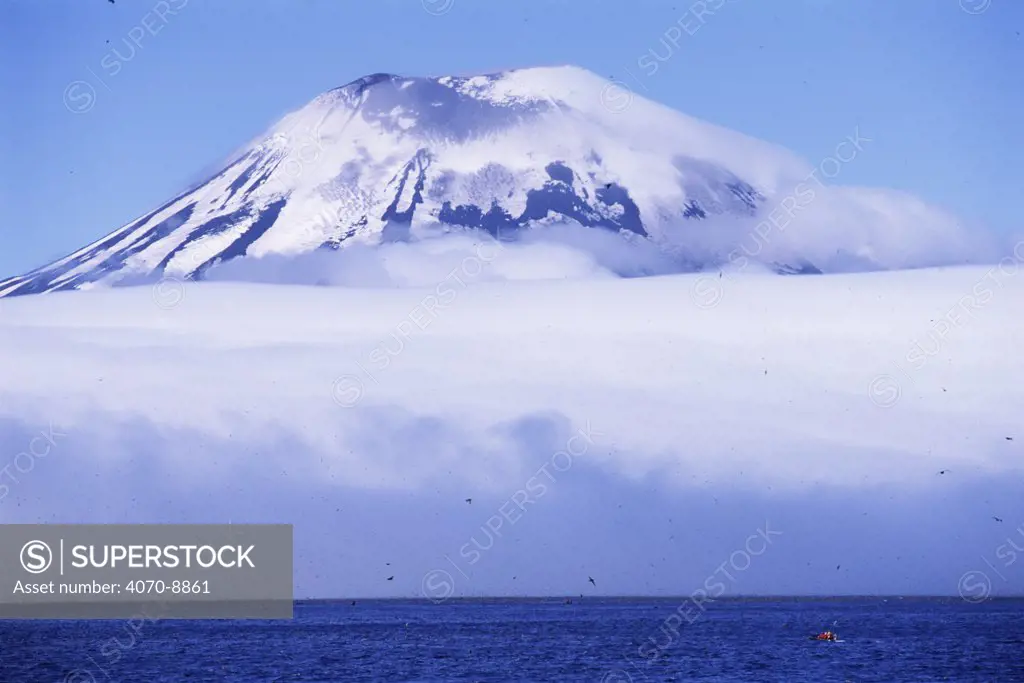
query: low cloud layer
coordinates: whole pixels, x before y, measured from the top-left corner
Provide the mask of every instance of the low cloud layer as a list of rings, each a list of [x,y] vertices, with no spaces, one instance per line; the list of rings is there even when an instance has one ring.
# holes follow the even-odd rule
[[[889,270],[996,262],[1001,257],[1011,252],[1016,243],[998,238],[976,225],[966,224],[955,217],[910,195],[895,191],[865,188],[815,186],[813,182],[801,182],[771,198],[761,216],[750,220],[721,220],[708,225],[698,222],[676,225],[668,231],[671,250],[692,255],[698,261],[726,261],[745,267],[748,263],[800,265],[807,263],[826,273]]]
[[[740,488],[727,479],[679,486],[656,476],[621,478],[595,465],[584,452],[570,467],[551,454],[564,450],[560,421],[531,418],[509,428],[522,431],[505,445],[524,470],[477,486],[458,471],[472,462],[440,464],[434,441],[419,442],[413,433],[394,437],[392,454],[412,469],[433,470],[430,485],[399,489],[350,484],[328,474],[337,464],[318,464],[327,451],[311,451],[299,432],[256,443],[238,433],[226,438],[138,420],[123,423],[99,414],[100,423],[72,428],[14,484],[0,503],[2,522],[161,523],[289,523],[294,525],[297,597],[544,595],[612,594],[687,595],[708,585],[711,576],[729,594],[961,594],[969,600],[1024,592],[1024,534],[1024,515],[1017,483],[1002,475],[937,478],[928,488],[885,485],[850,487],[821,486],[785,493],[763,487]],[[4,453],[20,448],[38,432],[37,425],[4,418],[0,422]],[[461,434],[457,426],[437,422],[438,433]],[[378,428],[403,426],[377,421]]]
[[[490,235],[472,230],[452,232],[435,225],[418,226],[407,240],[371,245],[357,244],[337,250],[321,250],[294,256],[272,255],[259,258],[240,258],[212,268],[205,277],[212,280],[356,287],[424,287],[463,267],[463,261],[482,256],[489,267],[468,275],[483,280],[533,280],[637,277],[722,268],[756,271],[816,269],[826,273],[860,272],[992,263],[1017,252],[1024,256],[1024,242],[998,238],[905,194],[892,191],[841,187],[811,188],[797,184],[792,192],[773,198],[759,217],[747,219],[715,217],[702,221],[690,221],[669,225],[657,239],[650,240],[563,221],[537,226],[498,242]]]
[[[1021,356],[1017,352],[1024,287],[1017,269],[972,268],[800,278],[742,273],[552,282],[480,281],[466,274],[462,260],[419,271],[415,257],[393,271],[407,278],[399,288],[350,289],[212,282],[185,284],[172,300],[157,286],[4,300],[0,314],[0,468],[4,473],[1,521],[284,521],[296,524],[299,587],[315,595],[417,594],[424,573],[439,567],[457,578],[459,594],[580,592],[578,572],[594,575],[602,592],[690,592],[767,520],[787,535],[735,583],[730,592],[956,592],[958,576],[977,567],[990,573],[995,593],[1021,589],[1021,568],[996,553],[1024,520],[1017,490],[1021,472]],[[395,584],[380,586],[382,563],[403,567]],[[482,271],[499,265],[475,252]],[[984,557],[1001,569],[1004,579],[985,569]]]
[[[462,278],[476,282],[491,281],[581,279],[645,276],[680,272],[688,267],[684,260],[646,240],[628,239],[608,231],[589,229],[574,223],[563,223],[527,231],[514,241],[497,240],[484,233],[469,231],[438,235],[436,226],[427,227],[417,234],[424,238],[415,241],[387,243],[375,246],[356,245],[338,250],[322,250],[296,256],[277,255],[230,261],[210,270],[206,279],[216,281],[234,281],[354,287],[428,287],[442,280],[452,272],[462,272]]]

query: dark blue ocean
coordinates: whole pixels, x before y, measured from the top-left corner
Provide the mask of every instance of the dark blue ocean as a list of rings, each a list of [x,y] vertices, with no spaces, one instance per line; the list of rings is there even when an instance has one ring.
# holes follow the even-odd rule
[[[56,622],[0,621],[0,680],[4,683],[313,682],[514,681],[593,682],[690,681],[740,682],[763,681],[879,681],[949,681],[999,683],[1024,681],[1024,600],[992,600],[974,605],[958,599],[723,599],[707,605],[707,612],[682,611],[692,623],[671,617],[683,600],[588,599],[561,600],[452,600],[439,605],[419,600],[297,603],[294,621],[149,621]],[[842,643],[812,642],[808,636],[834,623]]]

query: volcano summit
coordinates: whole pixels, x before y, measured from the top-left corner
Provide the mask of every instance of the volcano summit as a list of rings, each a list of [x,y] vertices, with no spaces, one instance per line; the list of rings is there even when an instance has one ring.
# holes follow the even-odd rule
[[[928,224],[930,230],[951,231],[952,220],[911,198],[880,191],[859,192],[826,187],[811,166],[784,149],[689,117],[637,96],[579,67],[544,67],[471,77],[410,78],[377,73],[324,93],[232,156],[217,174],[89,246],[51,264],[0,282],[0,297],[148,281],[167,276],[200,280],[211,267],[234,258],[302,254],[313,250],[414,239],[436,230],[481,229],[505,239],[533,226],[564,220],[661,244],[687,243],[681,259],[694,269],[721,262],[757,224],[784,208],[791,216],[827,190],[832,193],[811,209],[825,222],[837,215],[856,217],[856,230],[844,231],[845,244],[823,243],[791,249],[800,232],[777,230],[771,245],[757,245],[756,258],[783,272],[837,269],[840,260],[884,268],[914,265],[903,261],[887,263],[876,254],[879,241],[895,239],[893,226],[907,216]]]

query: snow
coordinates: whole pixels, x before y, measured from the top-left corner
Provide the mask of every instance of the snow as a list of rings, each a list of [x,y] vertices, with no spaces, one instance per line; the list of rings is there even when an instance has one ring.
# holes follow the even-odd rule
[[[523,213],[529,193],[545,187],[548,164],[559,162],[574,172],[574,191],[594,202],[596,191],[612,181],[625,189],[637,207],[644,228],[655,241],[698,254],[690,261],[717,262],[768,230],[774,232],[769,245],[759,246],[752,260],[795,266],[809,261],[825,271],[953,264],[993,257],[993,247],[970,235],[956,218],[911,196],[887,191],[831,185],[832,167],[822,160],[811,164],[781,147],[682,114],[633,94],[621,112],[607,101],[610,82],[576,66],[522,69],[467,79],[384,78],[367,87],[359,82],[325,93],[286,117],[234,156],[225,171],[143,224],[129,231],[113,247],[62,273],[66,259],[53,264],[58,286],[76,275],[99,271],[105,259],[128,248],[175,209],[196,202],[191,218],[176,230],[148,246],[143,254],[103,268],[107,282],[133,274],[162,275],[153,271],[172,250],[211,221],[247,208],[254,213],[285,197],[286,203],[273,226],[246,248],[249,256],[305,253],[356,230],[342,245],[379,241],[384,225],[381,216],[394,199],[403,169],[423,152],[426,156],[424,202],[414,211],[414,227],[436,219],[444,203],[475,205],[485,213],[495,200],[515,217]],[[749,184],[766,199],[758,216],[750,217],[729,210],[700,220],[682,219],[682,211],[696,197],[727,198],[729,177]],[[851,141],[838,156],[855,164],[857,154],[871,154],[867,132],[849,131]],[[409,207],[419,167],[416,163],[398,208]],[[229,188],[255,160],[258,166],[228,201]],[[622,207],[595,204],[607,216],[623,216]],[[204,247],[230,249],[232,241],[204,240]],[[242,240],[245,224],[229,233]],[[323,226],[323,215],[337,216],[337,221]],[[799,206],[785,213],[787,201]]]

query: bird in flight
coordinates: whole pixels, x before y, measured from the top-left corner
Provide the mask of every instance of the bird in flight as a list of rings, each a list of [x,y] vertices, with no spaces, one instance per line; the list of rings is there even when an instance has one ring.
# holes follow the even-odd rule
[[[588,581],[596,587],[596,583],[594,579],[593,578],[588,576]]]
[[[939,475],[943,475],[950,471],[945,469],[944,470],[940,470],[938,473]]]
[[[394,576],[391,576],[387,578],[387,581],[392,581],[394,578]]]
[[[998,517],[994,516],[991,518],[998,522],[1003,522],[1003,519],[1002,519]]]
[[[467,504],[471,504],[472,502],[472,498],[468,498],[464,500]]]

